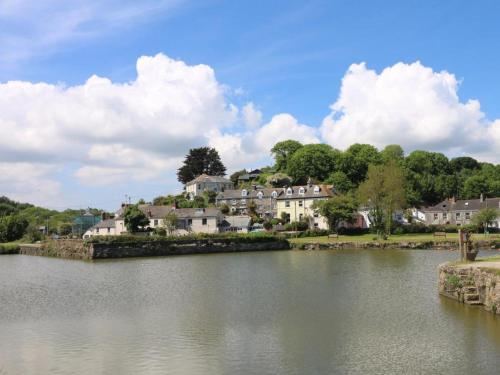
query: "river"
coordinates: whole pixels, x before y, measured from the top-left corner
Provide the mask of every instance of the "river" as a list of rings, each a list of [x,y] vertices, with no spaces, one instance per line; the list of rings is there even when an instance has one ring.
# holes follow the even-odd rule
[[[340,251],[300,251],[202,255],[89,262],[17,255],[0,256],[0,375],[58,374],[343,374],[500,374],[500,318],[477,308],[464,305],[437,295],[437,265],[458,256],[456,252],[418,250],[344,250]]]

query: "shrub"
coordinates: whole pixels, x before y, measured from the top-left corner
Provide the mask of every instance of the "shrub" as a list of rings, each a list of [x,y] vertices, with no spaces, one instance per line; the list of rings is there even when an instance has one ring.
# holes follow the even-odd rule
[[[338,227],[337,233],[343,235],[359,235],[371,233],[369,228],[352,228],[340,227],[339,229]]]
[[[446,283],[454,288],[461,288],[462,286],[462,282],[460,278],[456,275],[448,275],[446,278]]]

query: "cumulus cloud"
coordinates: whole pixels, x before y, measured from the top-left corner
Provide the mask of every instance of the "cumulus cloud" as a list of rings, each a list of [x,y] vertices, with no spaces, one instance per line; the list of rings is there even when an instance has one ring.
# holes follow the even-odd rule
[[[251,103],[247,103],[242,109],[242,112],[243,118],[245,125],[249,128],[254,128],[258,127],[261,123],[262,119],[262,112],[257,109],[254,104],[255,103],[249,102]]]
[[[459,82],[454,75],[445,71],[436,72],[418,62],[410,64],[399,63],[385,69],[378,74],[373,70],[368,69],[364,63],[351,65],[344,77],[338,99],[331,107],[332,113],[324,119],[321,128],[322,137],[329,143],[340,148],[345,148],[354,143],[370,143],[380,147],[393,143],[401,144],[405,150],[424,149],[431,149],[453,154],[467,153],[498,160],[496,144],[492,141],[498,132],[498,126],[493,126],[485,117],[477,100],[470,100],[464,103],[460,101],[458,94]]]

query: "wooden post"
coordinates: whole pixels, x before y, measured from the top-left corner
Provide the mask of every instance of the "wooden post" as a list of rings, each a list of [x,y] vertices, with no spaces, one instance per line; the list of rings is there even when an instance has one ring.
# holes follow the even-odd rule
[[[458,229],[459,241],[459,245],[460,257],[461,261],[464,261],[464,253],[463,249],[464,245],[462,239],[462,230],[460,229]]]

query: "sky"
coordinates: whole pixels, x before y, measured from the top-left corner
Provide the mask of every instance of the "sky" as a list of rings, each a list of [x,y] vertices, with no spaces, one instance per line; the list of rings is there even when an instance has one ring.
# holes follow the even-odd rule
[[[342,150],[354,143],[370,143],[380,148],[393,143],[401,144],[407,153],[419,149],[442,152],[451,157],[470,155],[482,161],[500,163],[500,73],[497,66],[500,59],[499,1],[332,1],[312,1],[135,0],[0,0],[0,195],[57,209],[94,207],[115,210],[125,198],[152,200],[155,196],[181,192],[182,188],[174,176],[189,148],[208,145],[217,149],[229,171],[272,164],[269,150],[278,140],[293,139],[306,143],[324,142]]]

